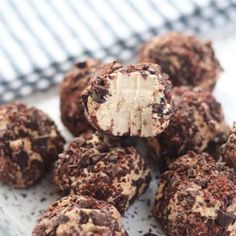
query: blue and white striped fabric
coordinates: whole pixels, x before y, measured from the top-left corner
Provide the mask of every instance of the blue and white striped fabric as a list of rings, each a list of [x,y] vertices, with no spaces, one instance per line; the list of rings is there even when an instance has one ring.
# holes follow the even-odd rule
[[[84,59],[88,57],[93,57],[108,61],[114,58],[123,61],[130,59],[140,43],[156,34],[169,30],[185,30],[199,33],[208,31],[214,27],[221,27],[228,22],[236,19],[236,0],[119,0],[0,0],[0,99],[1,103],[26,95],[38,90],[45,89],[61,80],[63,75],[77,59]]]

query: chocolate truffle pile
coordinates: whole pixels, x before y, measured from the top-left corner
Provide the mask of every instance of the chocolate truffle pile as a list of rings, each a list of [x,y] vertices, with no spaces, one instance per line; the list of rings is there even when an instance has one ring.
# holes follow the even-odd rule
[[[150,171],[142,158],[135,148],[125,145],[121,138],[134,136],[147,138],[149,144],[155,151],[157,157],[167,166],[171,163],[169,170],[162,174],[161,181],[157,193],[153,214],[169,235],[222,235],[226,236],[235,234],[235,197],[236,190],[233,171],[221,163],[217,165],[209,154],[200,154],[204,151],[211,153],[217,158],[221,154],[220,147],[228,138],[228,128],[225,122],[221,106],[210,92],[216,83],[221,68],[210,43],[185,34],[173,32],[165,35],[156,37],[144,44],[140,52],[138,64],[124,66],[116,62],[103,65],[99,62],[91,60],[76,65],[66,77],[61,87],[61,109],[63,123],[74,135],[78,135],[60,156],[53,174],[53,181],[63,193],[78,194],[104,201],[116,207],[120,213],[124,214],[130,203],[146,189],[150,180]],[[174,86],[184,86],[171,89],[169,77]],[[85,117],[94,129],[88,126]],[[79,221],[77,227],[84,227]],[[176,159],[186,153],[186,156]],[[196,152],[188,152],[190,149]],[[59,216],[59,212],[54,215]]]
[[[184,33],[176,32],[171,32],[161,36],[157,36],[153,38],[149,41],[144,44],[140,51],[139,56],[139,62],[147,62],[156,63],[160,65],[163,71],[169,75],[172,82],[174,86],[179,86],[183,85],[192,86],[199,86],[208,89],[212,90],[214,87],[217,80],[219,74],[222,70],[220,65],[218,61],[215,56],[213,49],[209,41],[205,41],[200,39],[195,36],[188,35]]]
[[[198,154],[189,152],[171,164],[169,170],[162,174],[159,186],[156,195],[156,199],[153,210],[153,215],[170,236],[180,236],[190,235],[195,236],[202,235],[206,236],[210,235],[219,236],[231,236],[236,235],[236,197],[235,172],[227,167],[222,163],[215,163],[214,159],[206,153]]]
[[[12,103],[14,104],[4,105],[0,107],[0,181],[19,188],[25,188],[35,183],[43,174],[50,164],[56,160],[59,153],[63,150],[64,140],[57,129],[53,121],[44,113],[36,108],[30,107],[20,103]]]
[[[53,121],[45,114],[37,109],[20,104],[11,104],[0,107],[0,181],[16,187],[26,187],[35,183],[56,159],[52,176],[53,182],[61,193],[69,195],[51,205],[42,215],[33,231],[33,236],[128,236],[121,222],[121,216],[135,199],[143,193],[148,186],[151,178],[150,170],[142,156],[133,145],[133,141],[127,144],[127,140],[131,140],[135,137],[146,141],[154,151],[158,160],[168,168],[161,176],[153,209],[154,216],[169,236],[236,236],[236,173],[223,162],[216,163],[212,156],[216,159],[221,155],[228,165],[236,167],[236,124],[233,128],[229,137],[221,106],[211,93],[217,80],[221,68],[210,43],[182,33],[172,32],[162,36],[158,36],[145,43],[138,54],[140,63],[131,65],[122,65],[115,61],[106,65],[95,59],[78,62],[66,75],[60,87],[60,101],[61,119],[66,128],[76,137],[63,152],[64,140]],[[171,81],[175,87],[172,90]]]
[[[121,217],[117,210],[112,206],[102,201],[96,200],[92,198],[74,195],[69,196],[61,199],[50,206],[43,214],[39,220],[33,231],[32,236],[128,236],[121,222]]]
[[[102,67],[99,70],[94,76],[90,84],[83,94],[83,99],[87,117],[91,124],[97,129],[111,134],[117,136],[125,136],[153,137],[160,133],[168,126],[171,114],[171,105],[170,90],[171,86],[167,75],[163,74],[159,66],[155,64],[147,63],[142,63],[134,65],[123,66],[117,62],[113,62]]]
[[[150,170],[135,148],[131,147],[124,147],[118,143],[112,143],[103,135],[89,131],[81,135],[72,141],[65,151],[61,154],[54,172],[54,181],[60,190],[67,193],[70,192],[90,196],[100,200],[104,200],[113,205],[114,205],[122,215],[128,207],[148,186],[150,179]]]
[[[216,100],[210,92],[197,88],[191,89],[190,87],[174,87],[171,93],[174,109],[170,124],[164,131],[164,132],[155,138],[148,141],[150,145],[155,151],[158,157],[167,162],[167,164],[181,155],[186,153],[188,151],[195,151],[200,153],[204,151],[212,152],[217,157],[217,148],[226,141],[228,134],[228,127],[225,122],[223,112],[220,104]]]

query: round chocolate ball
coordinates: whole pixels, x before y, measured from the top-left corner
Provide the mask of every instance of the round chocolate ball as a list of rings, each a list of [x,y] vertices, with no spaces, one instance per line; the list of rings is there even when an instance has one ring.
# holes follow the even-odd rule
[[[181,86],[183,87],[175,87],[171,92],[173,103],[174,111],[169,125],[162,134],[153,139],[149,139],[149,144],[155,151],[157,156],[162,160],[168,162],[184,154],[188,151],[195,151],[200,153],[206,151],[216,155],[216,159],[219,154],[218,150],[221,144],[224,143],[228,135],[228,127],[225,121],[221,106],[216,100],[211,93],[196,87],[193,89]]]
[[[167,75],[163,74],[159,66],[155,64],[146,63],[124,66],[116,62],[114,62],[101,67],[100,69],[94,76],[90,84],[83,94],[83,101],[85,106],[87,118],[96,129],[103,131],[116,136],[128,136],[153,137],[160,133],[166,128],[169,123],[171,112],[171,99],[170,95],[171,85]]]
[[[146,42],[141,48],[139,55],[139,62],[147,62],[156,63],[160,65],[163,71],[169,75],[174,87],[175,86],[199,86],[208,89],[212,90],[214,87],[220,72],[223,71],[221,67],[218,60],[216,59],[214,51],[212,47],[211,42],[203,40],[195,36],[189,35],[184,33],[176,32],[170,32],[162,36],[157,36]]]
[[[135,148],[124,146],[116,142],[110,142],[109,138],[97,133],[87,132],[82,134],[71,142],[64,152],[60,155],[53,176],[54,182],[62,192],[79,194],[91,196],[97,199],[106,201],[116,207],[121,214],[123,214],[130,204],[134,201],[136,197],[142,194],[149,184],[150,178],[150,170]]]
[[[87,129],[91,127],[87,121],[84,114],[84,110],[81,98],[82,91],[87,87],[91,76],[101,64],[101,62],[97,60],[93,59],[89,59],[86,61],[77,62],[73,67],[66,75],[60,86],[60,101],[61,119],[64,125],[75,137]]]
[[[96,200],[90,197],[74,195],[70,195],[61,199],[53,204],[43,213],[33,231],[32,236],[128,236],[128,235],[123,226],[121,221],[121,217],[116,208],[103,201]]]
[[[63,150],[64,140],[60,134],[54,122],[43,112],[33,107],[27,107],[26,105],[19,103],[14,103],[0,106],[0,180],[1,182],[20,188],[25,188],[35,183],[43,174],[50,164],[58,158],[58,154]]]
[[[230,132],[230,134],[226,143],[222,146],[221,150],[221,154],[224,160],[228,165],[232,167],[236,170],[236,122],[235,124],[234,122],[233,127]]]
[[[216,163],[212,157],[206,153],[198,154],[190,152],[175,161],[166,172],[161,175],[161,179],[159,184],[153,209],[153,215],[164,229],[168,235],[175,236],[197,236],[202,235],[206,236],[210,235],[225,236],[236,235],[236,196],[235,173],[232,169],[227,168],[224,163]]]

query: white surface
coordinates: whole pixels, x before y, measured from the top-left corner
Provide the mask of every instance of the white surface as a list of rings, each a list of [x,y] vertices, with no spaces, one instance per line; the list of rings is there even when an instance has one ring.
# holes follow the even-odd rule
[[[50,183],[49,177],[40,184],[28,190],[15,190],[5,186],[0,186],[0,226],[2,222],[2,225],[10,230],[10,236],[25,236],[29,235],[36,220],[37,219],[39,210],[46,208],[49,204],[59,197],[55,192],[54,188]],[[225,71],[221,76],[218,82],[214,93],[219,101],[221,102],[224,110],[227,122],[231,125],[233,121],[236,121],[236,69],[235,61],[236,49],[236,30],[232,36],[232,28],[223,30],[227,34],[222,35],[217,32],[211,35],[220,61]],[[147,192],[136,201],[130,208],[124,218],[124,221],[126,228],[131,236],[139,236],[143,235],[152,229],[152,233],[158,235],[157,225],[153,219],[149,217],[152,204],[148,207],[147,204],[150,197],[153,199],[156,187],[156,180],[153,180]],[[63,127],[60,121],[58,91],[54,88],[47,92],[42,93],[23,99],[26,103],[36,106],[49,114],[55,121],[58,124],[59,128],[69,141],[71,138]],[[7,224],[4,222],[4,218],[8,220]],[[6,236],[6,234],[0,234],[0,235]],[[26,198],[24,194],[28,195]]]

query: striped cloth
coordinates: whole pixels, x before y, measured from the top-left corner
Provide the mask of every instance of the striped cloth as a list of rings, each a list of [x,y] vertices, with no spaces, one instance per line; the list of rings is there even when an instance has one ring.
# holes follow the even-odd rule
[[[64,74],[76,60],[94,57],[106,61],[116,58],[121,61],[130,60],[140,43],[157,34],[170,30],[182,30],[199,33],[204,33],[215,27],[223,27],[227,22],[236,20],[236,0],[0,0],[0,104],[26,95],[38,90],[45,89],[61,81]]]

